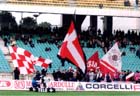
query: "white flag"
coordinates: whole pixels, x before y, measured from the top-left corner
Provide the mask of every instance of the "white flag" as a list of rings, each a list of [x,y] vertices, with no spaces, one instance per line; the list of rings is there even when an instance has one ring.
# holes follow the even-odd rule
[[[113,47],[101,58],[100,63],[101,65],[105,66],[106,72],[108,72],[113,75],[113,73],[117,72],[115,71],[121,72],[122,63],[121,58],[121,53],[118,47],[118,43],[115,43]]]

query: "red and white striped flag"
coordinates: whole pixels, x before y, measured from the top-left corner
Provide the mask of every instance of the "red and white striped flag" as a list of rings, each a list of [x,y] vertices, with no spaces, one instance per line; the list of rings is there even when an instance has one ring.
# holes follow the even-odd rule
[[[15,46],[13,47],[10,46],[9,49],[10,53],[14,66],[14,67],[18,67],[20,71],[20,74],[29,74],[34,72],[34,66],[33,61],[34,57],[30,52],[26,50]]]
[[[135,73],[133,72],[132,72],[126,76],[126,81],[130,81],[131,78],[134,77]]]
[[[85,60],[83,51],[78,40],[78,39],[75,28],[74,22],[72,21],[67,34],[66,35],[64,40],[59,50],[58,54],[61,58],[66,59],[67,59],[73,63],[73,64],[81,69],[84,74],[86,69],[85,62]]]
[[[98,51],[96,51],[87,61],[87,71],[94,70],[92,71],[96,71],[99,67],[100,62],[98,54]]]
[[[115,43],[113,47],[101,58],[100,63],[100,69],[104,75],[105,74],[110,73],[111,76],[113,76],[115,72],[121,72],[122,63],[121,58],[121,53],[118,47],[118,43]]]
[[[36,61],[34,63],[36,64],[34,65],[40,66],[46,68],[48,68],[49,64],[53,63],[51,62],[53,61],[49,59],[45,59],[41,57],[36,57],[34,61]]]

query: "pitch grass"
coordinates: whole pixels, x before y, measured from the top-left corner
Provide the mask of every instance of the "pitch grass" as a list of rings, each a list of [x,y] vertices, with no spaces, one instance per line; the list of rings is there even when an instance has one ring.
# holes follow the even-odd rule
[[[62,92],[48,93],[35,92],[23,91],[12,91],[14,90],[10,91],[12,90],[8,91],[2,90],[0,92],[0,96],[140,96],[140,92],[108,92],[102,91],[104,92],[100,91],[96,92],[95,91],[85,92],[79,92],[81,91],[77,92]]]

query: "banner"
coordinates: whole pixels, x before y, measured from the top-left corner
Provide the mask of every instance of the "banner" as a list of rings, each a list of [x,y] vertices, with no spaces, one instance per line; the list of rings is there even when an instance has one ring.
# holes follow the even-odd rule
[[[140,84],[129,83],[119,82],[106,83],[106,82],[97,83],[91,82],[74,82],[58,81],[51,81],[47,83],[47,87],[52,87],[56,89],[56,91],[140,91]],[[31,84],[31,80],[0,80],[0,90],[30,90],[28,89],[32,86]]]

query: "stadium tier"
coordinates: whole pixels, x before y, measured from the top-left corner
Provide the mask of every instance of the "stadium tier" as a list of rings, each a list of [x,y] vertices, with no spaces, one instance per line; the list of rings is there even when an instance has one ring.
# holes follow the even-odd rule
[[[16,41],[17,46],[18,46],[29,51],[36,57],[42,56],[43,58],[47,58],[52,60],[53,61],[52,63],[52,67],[50,67],[48,68],[48,72],[51,73],[55,70],[56,71],[60,69],[61,70],[65,70],[66,68],[66,70],[70,67],[72,66],[74,68],[76,67],[72,64],[66,61],[63,67],[62,64],[60,60],[57,56],[59,48],[58,50],[58,44],[48,42],[42,43],[38,42],[38,41],[40,37],[38,36],[33,36],[32,41],[33,45],[34,44],[33,48],[29,43],[26,44],[21,40],[20,39]],[[122,56],[122,70],[130,70],[135,72],[136,70],[140,70],[140,68],[139,64],[140,60],[139,57],[136,56],[136,51],[138,48],[138,46],[136,45],[128,45],[126,46],[128,47],[119,49],[126,54]],[[104,54],[104,53],[101,47],[90,48],[86,47],[86,42],[83,44],[85,44],[83,48],[83,50],[85,54],[87,59],[91,56],[97,51],[99,52],[99,57],[102,58],[102,57]],[[1,59],[0,66],[0,72],[11,72],[11,68],[10,65],[9,65],[7,60],[6,60],[4,55],[2,51],[0,49],[0,61]],[[37,70],[41,70],[43,69],[39,66],[35,66],[35,67]],[[4,38],[7,36],[2,37]],[[48,37],[49,39],[49,36]]]
[[[30,45],[26,45],[21,41],[17,41],[17,45],[28,50],[34,54],[36,56],[43,56],[41,57],[52,59],[53,63],[52,64],[52,68],[48,68],[48,72],[51,72],[52,74],[53,70],[57,70],[56,71],[59,69],[64,70],[62,69],[67,69],[71,66],[75,68],[71,63],[65,62],[65,66],[61,66],[61,62],[59,58],[57,57],[58,51],[59,50],[57,46],[58,45],[46,43],[37,43],[37,38],[34,38],[33,41],[35,45],[35,47],[30,47]],[[130,70],[135,72],[136,70],[140,70],[140,68],[139,64],[140,60],[136,55],[136,51],[131,50],[131,47],[135,49],[139,48],[137,47],[139,46],[132,46],[128,45],[126,48],[122,48],[121,50],[123,53],[124,51],[126,55],[124,56],[122,56],[122,70]],[[91,56],[97,51],[99,52],[99,56],[101,59],[104,54],[103,50],[101,50],[103,49],[99,47],[91,48],[83,47],[83,50],[85,54],[87,59]],[[49,51],[45,51],[45,48],[51,48],[51,50]],[[40,70],[41,70],[41,68],[36,66],[37,69]]]
[[[28,42],[26,45],[23,41],[19,40],[16,41],[17,46],[18,46],[29,51],[36,57],[42,56],[43,58],[47,58],[52,60],[53,61],[52,63],[52,67],[50,67],[48,68],[48,72],[51,73],[55,70],[56,71],[60,69],[61,70],[65,70],[66,68],[66,70],[70,67],[72,66],[74,68],[76,67],[70,63],[66,61],[63,67],[62,64],[60,60],[57,56],[58,52],[59,48],[58,50],[58,45],[57,45],[54,43],[47,42],[43,43],[38,42],[39,38],[38,36],[34,36],[32,39],[32,44],[33,42],[34,46],[31,46]],[[135,72],[136,70],[140,70],[140,68],[139,64],[140,60],[136,55],[136,51],[138,48],[138,46],[134,45],[133,46],[127,45],[127,47],[125,48],[121,48],[121,52],[123,52],[126,54],[122,56],[122,70],[130,70]],[[102,57],[104,54],[104,53],[101,47],[97,47],[97,45],[95,48],[91,48],[83,47],[83,50],[85,54],[87,59],[91,56],[97,51],[99,52],[99,57],[102,58]],[[1,65],[0,69],[0,72],[11,72],[11,69],[2,52],[1,50],[0,53],[0,58],[1,62],[0,67]],[[36,66],[34,67],[38,70],[39,70],[43,69],[39,66]]]
[[[18,4],[29,4],[42,5],[47,5],[60,6],[68,6],[68,0],[8,0],[7,3]]]
[[[110,8],[122,8],[120,9],[127,8],[133,8],[134,4],[131,4],[131,2],[128,3],[130,3],[129,5],[125,5],[125,4],[124,0],[8,0],[7,3],[16,4],[23,4],[27,5],[25,4],[38,5],[44,5],[59,6],[70,6],[85,7],[98,7],[103,8],[101,7]]]
[[[85,6],[89,7],[87,6],[91,7],[95,6],[96,7],[100,7],[98,6],[103,7],[118,7],[123,8],[124,6],[124,1],[122,0],[76,0],[78,6]]]

